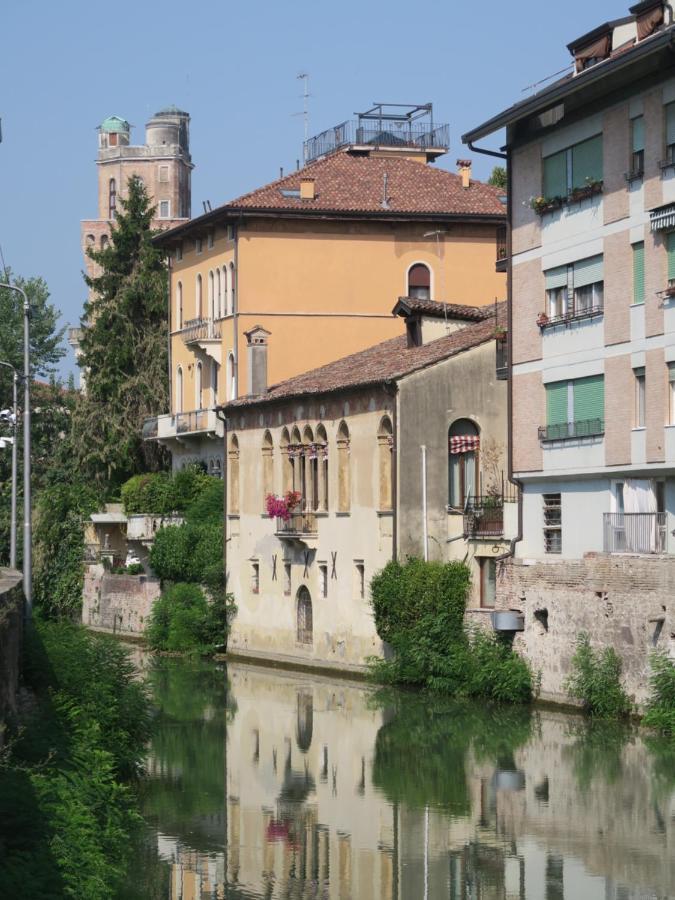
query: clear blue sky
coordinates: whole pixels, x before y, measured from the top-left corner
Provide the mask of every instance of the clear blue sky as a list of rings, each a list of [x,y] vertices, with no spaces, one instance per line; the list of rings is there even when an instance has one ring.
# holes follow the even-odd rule
[[[0,244],[7,264],[19,275],[43,275],[65,323],[78,324],[85,295],[79,239],[79,219],[96,216],[96,126],[110,113],[134,123],[133,141],[143,143],[145,122],[158,108],[173,103],[190,112],[193,173],[193,216],[199,213],[206,198],[215,206],[277,177],[281,165],[289,172],[301,154],[303,119],[292,115],[302,109],[300,70],[310,73],[310,135],[350,117],[373,102],[433,103],[436,121],[451,123],[451,150],[438,164],[450,168],[467,152],[458,139],[463,132],[526,95],[522,89],[565,67],[570,60],[565,44],[596,25],[627,14],[628,0],[573,0],[553,6],[532,0],[476,3],[351,0],[313,3],[245,2],[122,0],[106,4],[68,0],[17,0],[4,6],[0,63],[3,142],[0,146]],[[473,173],[486,178],[493,162],[476,156]],[[75,369],[70,350],[63,366],[64,373]]]

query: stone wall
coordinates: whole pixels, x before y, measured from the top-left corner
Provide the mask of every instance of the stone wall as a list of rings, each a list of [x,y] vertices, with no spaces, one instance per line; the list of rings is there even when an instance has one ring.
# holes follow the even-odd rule
[[[524,613],[525,631],[515,637],[514,647],[541,675],[541,698],[559,702],[568,700],[562,684],[568,674],[577,636],[582,631],[588,632],[594,647],[612,646],[623,660],[623,681],[627,691],[640,705],[649,693],[649,655],[655,649],[664,650],[675,659],[675,557],[653,557],[632,555],[587,554],[580,560],[526,564],[519,560],[508,561],[501,565],[497,581],[497,607],[507,609],[518,609]]]
[[[91,565],[86,572],[83,594],[82,623],[86,626],[114,633],[142,634],[154,602],[160,595],[160,581],[143,575],[134,576],[126,575],[112,575],[106,572],[101,565]]]
[[[20,574],[2,568],[0,572],[0,748],[4,741],[4,720],[16,713],[16,702],[19,676],[22,633],[23,599]]]

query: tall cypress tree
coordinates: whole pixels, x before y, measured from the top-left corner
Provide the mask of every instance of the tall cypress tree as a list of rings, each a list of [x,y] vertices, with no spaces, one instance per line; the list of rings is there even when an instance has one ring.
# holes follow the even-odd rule
[[[166,468],[167,456],[163,449],[142,439],[142,425],[146,417],[168,410],[167,300],[168,274],[161,253],[152,243],[153,232],[151,226],[154,211],[140,177],[129,178],[127,198],[120,200],[121,208],[113,225],[109,245],[101,250],[88,250],[89,257],[100,267],[100,274],[85,279],[92,292],[92,299],[85,304],[80,363],[85,375],[85,389],[77,404],[73,419],[74,452],[81,471],[111,495],[132,474]]]

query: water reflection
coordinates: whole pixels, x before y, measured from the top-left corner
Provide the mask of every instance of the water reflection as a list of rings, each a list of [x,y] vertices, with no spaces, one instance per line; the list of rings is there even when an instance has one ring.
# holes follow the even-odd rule
[[[550,900],[668,897],[675,895],[675,754],[672,748],[623,729],[588,725],[566,714],[487,708],[428,699],[402,692],[379,693],[353,682],[232,664],[227,667],[163,660],[149,673],[158,708],[158,728],[152,746],[143,800],[149,836],[131,870],[125,898],[329,898],[333,900],[383,900],[520,898]]]

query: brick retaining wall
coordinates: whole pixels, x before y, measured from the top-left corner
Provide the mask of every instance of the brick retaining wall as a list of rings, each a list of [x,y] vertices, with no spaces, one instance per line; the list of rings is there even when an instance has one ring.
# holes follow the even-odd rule
[[[101,565],[92,565],[86,570],[83,594],[82,621],[84,625],[114,633],[142,634],[154,602],[160,596],[160,585],[159,580],[142,575],[137,576],[108,574]]]

